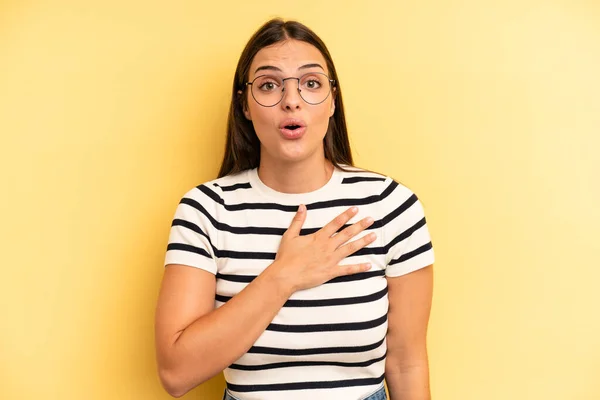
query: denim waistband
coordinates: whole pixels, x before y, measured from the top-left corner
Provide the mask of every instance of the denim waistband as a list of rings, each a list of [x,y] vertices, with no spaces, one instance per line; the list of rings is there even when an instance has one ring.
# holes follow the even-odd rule
[[[382,384],[380,388],[379,388],[374,392],[358,400],[387,400],[387,397],[384,385]],[[224,393],[223,398],[222,400],[242,400],[235,397],[226,389]],[[281,396],[282,400],[286,399],[285,398],[285,395]]]

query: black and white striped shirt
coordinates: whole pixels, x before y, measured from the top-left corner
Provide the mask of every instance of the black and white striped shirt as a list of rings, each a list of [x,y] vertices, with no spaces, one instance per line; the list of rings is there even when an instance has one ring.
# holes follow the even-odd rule
[[[406,274],[433,263],[434,255],[422,205],[411,190],[389,177],[355,167],[344,166],[349,172],[335,168],[330,180],[322,187],[312,192],[295,194],[277,192],[264,184],[259,178],[256,168],[203,183],[185,193],[176,210],[170,232],[164,264],[182,264],[203,269],[217,275],[215,307],[219,307],[239,292],[275,259],[282,235],[289,226],[300,204],[307,205],[307,213],[301,235],[313,233],[351,206],[358,206],[358,212],[347,224],[352,224],[367,216],[373,217],[375,221],[370,227],[350,240],[355,240],[373,231],[377,233],[377,240],[343,260],[339,265],[371,262],[372,268],[367,272],[336,278],[320,286],[295,292],[250,349],[224,371],[228,389],[233,395],[243,400],[300,399],[359,399],[377,389],[384,381],[388,302],[386,278]]]

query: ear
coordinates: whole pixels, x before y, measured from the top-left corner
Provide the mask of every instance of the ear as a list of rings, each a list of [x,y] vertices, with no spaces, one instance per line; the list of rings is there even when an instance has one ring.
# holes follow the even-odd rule
[[[245,105],[243,111],[245,116],[248,120],[252,120],[251,117],[251,115],[247,107],[247,105]],[[243,95],[243,91],[242,90],[238,90],[238,95]]]
[[[332,100],[330,110],[330,116],[331,118],[334,114],[335,110],[335,101],[336,97],[335,96],[336,88],[334,87],[332,91]]]

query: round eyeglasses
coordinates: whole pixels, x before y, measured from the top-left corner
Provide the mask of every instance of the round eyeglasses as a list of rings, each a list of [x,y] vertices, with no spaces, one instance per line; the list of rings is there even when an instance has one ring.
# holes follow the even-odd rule
[[[311,72],[305,74],[298,78],[294,77],[282,78],[275,75],[262,75],[255,77],[253,81],[245,83],[251,88],[251,93],[255,101],[260,105],[266,107],[272,107],[280,103],[283,98],[285,90],[285,80],[297,80],[298,85],[297,89],[302,99],[307,103],[313,105],[317,105],[325,101],[331,92],[331,87],[335,85],[335,80],[329,78],[326,74],[318,72]]]

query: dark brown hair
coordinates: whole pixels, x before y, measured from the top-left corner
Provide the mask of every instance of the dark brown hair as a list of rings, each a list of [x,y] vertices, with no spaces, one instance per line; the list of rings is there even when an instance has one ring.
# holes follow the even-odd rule
[[[338,168],[343,169],[340,164],[354,166],[349,142],[340,84],[330,53],[323,42],[314,32],[304,25],[296,21],[284,21],[278,17],[267,22],[256,31],[246,45],[241,55],[236,68],[232,91],[232,98],[228,118],[225,151],[218,178],[231,174],[258,167],[260,162],[260,143],[251,121],[245,118],[243,111],[247,105],[246,84],[248,80],[250,66],[256,54],[263,48],[288,39],[293,39],[309,43],[318,49],[325,59],[330,79],[335,80],[335,89],[334,93],[335,111],[329,122],[327,132],[323,140],[325,158]],[[243,94],[239,94],[240,89]]]

